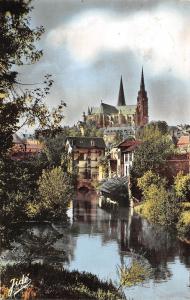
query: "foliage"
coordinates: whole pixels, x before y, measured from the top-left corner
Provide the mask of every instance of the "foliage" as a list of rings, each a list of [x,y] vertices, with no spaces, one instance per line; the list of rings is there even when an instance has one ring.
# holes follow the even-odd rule
[[[54,218],[60,218],[64,217],[68,206],[69,201],[70,201],[73,194],[73,187],[71,178],[65,173],[63,171],[61,167],[56,167],[50,170],[43,170],[42,174],[38,181],[38,188],[39,196],[38,203],[35,204],[35,207],[32,206],[34,213],[40,213],[46,216],[46,217],[50,216]],[[31,205],[28,211],[32,212]]]
[[[97,128],[96,125],[90,125],[86,124],[84,127],[84,136],[87,137],[103,137],[103,130]]]
[[[142,177],[137,179],[137,183],[138,187],[142,190],[143,195],[146,199],[146,193],[151,185],[161,186],[165,186],[166,184],[166,179],[164,178],[162,178],[158,175],[154,173],[152,172],[154,171],[147,171]]]
[[[19,221],[20,219],[25,220],[26,216],[25,210],[27,202],[32,200],[35,194],[36,187],[35,179],[38,178],[38,170],[22,162],[18,161],[2,160],[1,158],[0,163],[0,186],[1,208],[0,212],[1,216],[1,220],[6,222],[13,221]]]
[[[113,143],[113,144],[117,145],[123,141],[124,140],[123,133],[121,132],[116,132],[115,137]]]
[[[185,175],[183,173],[179,172],[176,177],[174,183],[174,184],[176,195],[181,201],[190,201],[190,176],[189,174]]]
[[[183,202],[182,201],[181,206],[184,212],[185,211],[190,211],[190,202]]]
[[[62,169],[63,167],[66,172],[67,168],[67,154],[65,150],[65,137],[63,134],[59,133],[53,137],[49,137],[43,138],[44,147],[40,155],[39,160],[41,160],[49,167],[62,166]]]
[[[109,174],[109,161],[108,156],[105,156],[99,160],[99,166],[103,167],[102,168],[103,177],[106,178],[108,178]]]
[[[177,225],[178,234],[180,238],[190,240],[190,209],[189,211],[185,211],[181,214],[178,222]]]
[[[37,298],[49,298],[53,299],[56,298],[73,299],[114,300],[118,300],[123,299],[122,295],[112,283],[107,281],[102,281],[96,276],[90,273],[85,272],[71,271],[64,269],[61,270],[51,266],[34,264],[29,267],[25,265],[21,264],[14,266],[7,266],[2,272],[1,278],[2,282],[2,286],[5,288],[10,285],[10,280],[13,278],[20,278],[20,274],[30,274],[29,276],[32,281],[32,285],[37,294]]]
[[[143,127],[139,129],[139,130],[137,133],[137,138],[142,140],[145,141],[154,139],[159,138],[162,136],[167,134],[168,130],[168,126],[166,122],[164,121],[152,121]]]
[[[141,210],[143,215],[152,222],[167,226],[175,226],[180,214],[180,206],[173,193],[172,192],[168,192],[163,186],[161,187],[157,187],[153,184],[148,190],[146,194],[147,197],[145,203],[144,201],[143,207]]]
[[[42,55],[42,51],[36,48],[37,42],[44,31],[44,27],[31,28],[31,22],[28,14],[32,11],[31,0],[22,0],[18,1],[12,0],[2,0],[0,7],[0,38],[1,42],[0,57],[0,134],[0,154],[1,156],[6,154],[8,149],[12,146],[12,137],[13,133],[26,124],[31,125],[37,122],[42,128],[49,126],[55,128],[59,125],[63,117],[62,112],[65,103],[62,102],[51,114],[43,100],[49,92],[49,90],[53,83],[51,75],[47,74],[41,88],[40,87],[29,90],[24,88],[29,84],[22,84],[18,78],[18,73],[14,69],[16,66],[26,64],[32,64],[39,60]]]
[[[124,265],[124,266],[119,267],[118,270],[120,281],[121,286],[124,287],[130,287],[136,285],[141,284],[151,278],[152,273],[151,269],[149,265],[145,259],[136,258],[134,257],[129,265],[129,266]]]
[[[134,178],[138,178],[143,176],[145,172],[151,170],[159,174],[164,174],[166,170],[165,171],[166,166],[165,164],[167,157],[173,153],[174,149],[174,147],[171,141],[172,140],[169,140],[167,136],[160,136],[159,138],[155,136],[155,139],[146,141],[141,144],[136,151],[135,154],[132,170],[131,174]]]

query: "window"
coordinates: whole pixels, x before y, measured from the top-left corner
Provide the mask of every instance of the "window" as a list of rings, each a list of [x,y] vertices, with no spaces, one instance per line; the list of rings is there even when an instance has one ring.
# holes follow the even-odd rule
[[[129,153],[129,161],[132,161],[132,153]]]
[[[79,160],[84,160],[84,153],[80,153],[79,156]]]

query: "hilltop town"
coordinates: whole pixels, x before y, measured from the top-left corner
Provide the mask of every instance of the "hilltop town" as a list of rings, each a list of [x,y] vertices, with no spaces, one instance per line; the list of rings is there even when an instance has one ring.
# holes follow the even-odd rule
[[[190,129],[190,125],[169,126],[164,120],[153,121],[149,122],[148,105],[148,98],[145,86],[144,74],[142,69],[140,81],[140,87],[137,96],[137,105],[126,104],[124,92],[123,82],[121,77],[117,102],[116,106],[111,105],[102,101],[99,107],[87,107],[87,115],[84,111],[82,121],[78,121],[77,124],[71,127],[67,126],[61,127],[54,134],[53,130],[37,130],[35,134],[20,134],[15,133],[13,136],[13,147],[11,151],[11,157],[15,160],[24,160],[36,155],[39,156],[43,151],[46,146],[46,140],[53,135],[60,140],[59,143],[65,147],[65,151],[68,153],[69,167],[70,172],[77,171],[79,181],[86,179],[93,184],[93,180],[101,180],[107,177],[119,176],[117,177],[128,176],[134,159],[135,151],[143,141],[146,131],[156,130],[160,130],[163,135],[166,134],[173,144],[176,150],[173,154],[166,158],[166,163],[170,170],[169,177],[176,176],[180,171],[185,174],[189,174]],[[107,174],[100,163],[101,159],[107,159]]]
[[[163,110],[158,113],[164,118],[153,120],[150,109],[156,98],[168,97],[167,90],[171,93],[170,78],[172,83],[171,104],[168,111],[172,113],[176,103],[181,104],[173,119],[183,118],[188,121],[187,103],[189,94],[181,91],[189,86],[188,78],[189,70],[188,43],[184,42],[188,33],[188,1],[130,1],[126,0],[116,1],[76,1],[64,0],[60,1],[0,0],[0,220],[0,299],[79,299],[92,300],[188,299],[190,290],[189,274],[190,262],[190,124],[168,124]],[[126,75],[126,69],[136,92],[135,100],[130,99],[121,73]],[[69,116],[72,123],[72,113],[77,116],[76,107],[81,109],[77,122],[70,127],[65,120],[65,112],[68,105],[73,111]],[[130,71],[146,62],[146,67],[137,74]],[[48,26],[44,39],[40,39],[45,30],[41,25],[41,20]],[[112,97],[114,88],[118,96],[114,99],[104,100]],[[38,63],[43,54],[43,47],[46,51],[42,63]],[[103,100],[97,101],[93,98],[101,94]],[[68,95],[72,101],[58,100],[57,96],[66,100]],[[55,70],[55,84],[52,76]],[[29,134],[29,128],[35,130]],[[98,80],[94,85],[95,76]]]

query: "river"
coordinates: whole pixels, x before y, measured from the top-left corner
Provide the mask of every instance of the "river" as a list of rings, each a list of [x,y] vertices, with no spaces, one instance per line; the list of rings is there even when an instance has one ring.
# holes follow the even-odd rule
[[[12,263],[29,260],[33,262],[46,263],[65,268],[91,272],[97,275],[102,279],[110,279],[114,282],[118,282],[117,267],[124,264],[128,265],[135,252],[145,257],[149,262],[153,271],[154,276],[145,283],[134,287],[126,288],[125,291],[127,299],[142,300],[157,299],[170,300],[190,299],[190,246],[181,242],[176,238],[175,233],[167,231],[165,228],[150,224],[144,219],[127,208],[114,209],[113,211],[108,211],[98,208],[96,194],[91,192],[86,194],[78,194],[68,211],[69,221],[69,227],[64,224],[29,224],[15,236],[11,243],[11,247],[3,250],[1,254],[2,264]]]

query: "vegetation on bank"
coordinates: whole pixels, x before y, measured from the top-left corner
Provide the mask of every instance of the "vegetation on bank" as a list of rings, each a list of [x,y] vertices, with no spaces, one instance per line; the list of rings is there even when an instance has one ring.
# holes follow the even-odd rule
[[[42,192],[43,181],[45,176],[52,176],[49,188],[53,188],[53,173],[56,169],[59,159],[56,152],[51,157],[50,145],[47,144],[46,151],[38,159],[34,158],[24,162],[11,160],[10,157],[13,144],[13,134],[24,126],[34,125],[41,130],[45,129],[50,132],[57,132],[64,117],[63,113],[65,104],[62,100],[57,107],[50,111],[45,102],[45,98],[50,92],[53,81],[50,74],[46,75],[44,81],[37,85],[31,83],[34,88],[25,87],[26,83],[19,80],[19,73],[14,69],[24,64],[33,64],[41,58],[43,51],[37,47],[37,43],[45,29],[41,26],[36,28],[32,27],[32,22],[30,22],[30,14],[33,8],[31,5],[31,0],[22,1],[8,0],[2,0],[0,8],[0,35],[2,44],[2,48],[0,54],[1,67],[0,76],[0,196],[1,200],[0,205],[0,216],[3,223],[17,222],[39,217],[43,219],[49,216],[50,212],[54,209],[54,213],[60,209],[55,210],[55,204],[48,200]],[[70,192],[72,184],[68,186],[69,176],[65,171],[64,164],[60,163],[61,169],[58,171],[63,173],[56,176],[58,180],[64,179],[63,188],[60,192],[60,195],[56,194],[57,198],[56,203],[63,210],[62,201],[66,209],[67,202],[70,197]],[[53,160],[56,156],[57,160]],[[58,185],[60,186],[59,180]]]
[[[153,223],[157,223],[164,226],[171,226],[177,229],[178,236],[183,239],[190,239],[190,202],[181,202],[181,195],[190,188],[189,181],[186,180],[187,175],[178,174],[176,178],[175,183],[173,187],[168,187],[166,179],[162,178],[151,171],[147,171],[142,177],[138,179],[138,187],[141,189],[143,197],[143,201],[140,205],[135,208],[137,212],[141,214]],[[186,182],[186,186],[185,184],[180,185],[179,182]]]
[[[10,280],[13,278],[20,278],[21,274],[29,274],[29,278],[32,280],[32,284],[30,292],[33,294],[33,298],[38,298],[53,299],[57,298],[66,299],[77,299],[110,300],[118,300],[125,299],[122,293],[114,286],[112,282],[104,281],[100,280],[97,276],[90,273],[85,272],[71,271],[64,269],[58,269],[52,266],[35,264],[28,267],[27,265],[19,264],[21,265],[10,266],[6,267],[1,273],[1,279],[2,283],[1,287],[2,299],[8,298],[7,295],[8,289],[10,286]],[[29,289],[23,290],[22,297],[26,296],[24,299],[31,299],[29,297],[27,298],[27,293]]]
[[[17,222],[29,220],[47,220],[64,219],[65,217],[68,204],[72,197],[74,190],[74,177],[71,175],[66,173],[62,166],[55,167],[44,164],[38,157],[38,160],[33,159],[26,161],[11,161],[8,159],[4,160],[0,160],[0,185],[1,207],[0,215],[2,222],[8,223],[11,222]]]
[[[167,126],[166,122],[151,122],[139,131],[139,136],[143,142],[136,151],[133,165],[131,173],[132,191],[134,196],[144,201],[134,209],[153,223],[157,223],[161,225],[176,228],[179,236],[184,239],[190,239],[190,228],[189,223],[190,210],[188,210],[190,198],[190,175],[186,175],[179,173],[174,179],[167,165],[167,158],[176,153],[175,146],[171,138],[168,134]],[[184,200],[187,203],[184,205]]]

